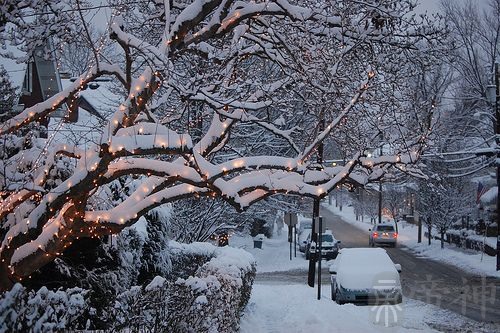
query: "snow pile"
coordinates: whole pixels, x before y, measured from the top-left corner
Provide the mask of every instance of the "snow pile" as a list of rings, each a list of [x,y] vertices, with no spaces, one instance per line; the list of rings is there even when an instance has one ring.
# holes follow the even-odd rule
[[[89,321],[86,320],[93,311],[89,306],[88,296],[87,298],[88,291],[78,288],[73,288],[65,290],[50,291],[45,287],[40,288],[37,292],[33,291],[28,291],[20,284],[16,284],[12,289],[0,296],[0,333],[9,332],[57,332],[65,330],[71,330],[84,329],[88,328]]]

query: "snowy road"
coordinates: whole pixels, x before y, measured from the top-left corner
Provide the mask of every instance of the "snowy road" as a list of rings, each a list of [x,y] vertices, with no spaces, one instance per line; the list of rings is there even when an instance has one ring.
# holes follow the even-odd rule
[[[491,322],[500,323],[500,280],[498,279],[473,275],[450,265],[417,256],[403,246],[396,248],[386,248],[389,254],[395,263],[399,263],[403,266],[402,278],[404,295],[411,298],[436,305],[480,322]],[[357,228],[345,222],[337,215],[323,208],[321,213],[328,226],[342,243],[344,247],[368,247],[368,231],[364,232]]]

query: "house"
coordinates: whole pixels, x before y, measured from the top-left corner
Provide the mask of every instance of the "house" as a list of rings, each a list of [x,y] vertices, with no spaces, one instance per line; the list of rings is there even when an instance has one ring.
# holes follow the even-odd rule
[[[14,47],[5,44],[0,50],[0,65],[3,65],[10,79],[12,86],[16,87],[19,98],[14,108],[14,112],[19,111],[32,106],[49,98],[62,90],[62,86],[57,64],[55,60],[45,58],[43,54],[43,48],[40,47],[35,50],[34,55],[28,62],[19,61],[26,55]],[[55,116],[62,116],[65,110],[61,109]],[[41,123],[47,127],[48,119],[45,124]]]
[[[77,94],[77,99],[70,104],[67,117],[59,119],[57,118],[52,118],[49,125],[49,133],[54,133],[56,142],[64,142],[73,144],[85,148],[92,144],[99,144],[100,136],[110,114],[117,110],[123,97],[113,81],[103,78],[90,83],[82,90]],[[61,82],[63,89],[71,84],[74,79],[66,79],[62,78]]]
[[[69,102],[51,114],[49,118],[40,122],[46,128],[48,133],[41,133],[41,137],[47,137],[50,132],[59,131],[56,135],[59,140],[78,144],[82,142],[79,137],[83,136],[88,139],[82,141],[94,141],[96,134],[96,129],[101,129],[107,115],[118,107],[121,95],[112,88],[113,84],[110,79],[103,78],[90,83],[79,92],[76,99]],[[34,51],[34,55],[28,62],[19,61],[26,55],[15,47],[3,44],[0,48],[0,63],[6,70],[11,85],[16,87],[16,92],[19,97],[13,109],[6,112],[14,114],[43,101],[51,97],[66,87],[74,80],[60,72],[57,60],[44,58],[42,47]]]

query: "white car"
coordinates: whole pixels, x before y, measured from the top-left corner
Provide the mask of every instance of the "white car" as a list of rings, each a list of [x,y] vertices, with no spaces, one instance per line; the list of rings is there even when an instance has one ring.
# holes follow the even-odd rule
[[[401,266],[392,262],[385,249],[379,248],[347,248],[341,250],[329,269],[331,276],[331,296],[337,303],[342,304],[348,302],[385,303],[402,303],[402,291],[400,279]]]
[[[396,247],[397,241],[398,236],[393,225],[389,224],[379,224],[375,226],[374,225],[373,229],[369,229],[370,233],[369,238],[369,246],[373,247],[376,245],[386,245]]]
[[[312,228],[312,221],[310,220],[301,220],[299,224],[299,232],[298,230],[299,235],[305,232],[310,232]]]
[[[304,229],[298,236],[299,251],[303,253],[305,253],[310,241],[311,229]]]

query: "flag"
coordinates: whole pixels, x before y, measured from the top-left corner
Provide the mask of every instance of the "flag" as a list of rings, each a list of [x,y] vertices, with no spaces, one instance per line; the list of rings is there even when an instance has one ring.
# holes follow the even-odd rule
[[[478,186],[477,193],[476,203],[479,204],[480,199],[483,194],[486,193],[487,190],[485,186],[480,182],[478,182]]]

